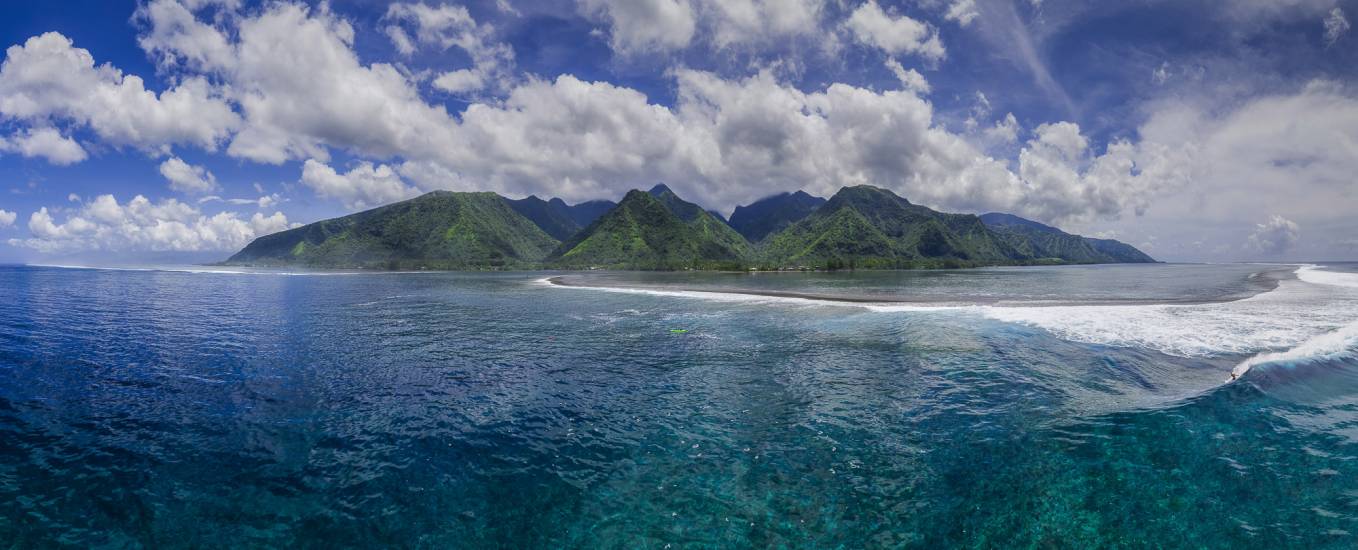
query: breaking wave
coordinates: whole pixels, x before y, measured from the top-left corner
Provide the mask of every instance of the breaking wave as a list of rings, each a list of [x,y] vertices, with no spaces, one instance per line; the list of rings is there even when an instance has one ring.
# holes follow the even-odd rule
[[[1308,361],[1352,353],[1358,342],[1358,275],[1324,270],[1315,266],[1303,266],[1296,271],[1296,279],[1284,281],[1274,290],[1233,302],[1190,305],[1088,306],[1033,308],[984,308],[984,315],[998,320],[1040,327],[1064,339],[1103,345],[1147,348],[1175,356],[1196,357],[1254,354],[1234,369],[1233,378],[1242,375],[1254,366],[1268,363]]]
[[[1242,355],[1252,356],[1235,368],[1234,376],[1242,375],[1255,365],[1279,362],[1300,362],[1353,353],[1358,346],[1358,274],[1327,271],[1315,265],[1298,267],[1295,278],[1281,281],[1275,289],[1235,301],[1191,304],[992,306],[988,305],[855,303],[817,297],[692,290],[674,290],[615,287],[575,287],[611,292],[702,299],[710,301],[768,303],[862,308],[881,313],[908,312],[948,312],[979,315],[999,321],[1037,327],[1063,339],[1097,345],[1144,348],[1179,357],[1202,358]]]

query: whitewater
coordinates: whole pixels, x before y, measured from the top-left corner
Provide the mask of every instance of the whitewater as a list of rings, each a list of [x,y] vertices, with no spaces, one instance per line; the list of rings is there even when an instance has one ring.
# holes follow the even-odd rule
[[[1120,347],[1139,347],[1178,357],[1201,358],[1249,355],[1232,370],[1231,381],[1238,378],[1256,366],[1275,363],[1289,364],[1326,359],[1353,354],[1358,345],[1358,274],[1327,271],[1319,265],[1297,266],[1293,277],[1280,281],[1276,288],[1233,301],[1186,304],[1173,303],[1122,305],[1092,304],[1070,305],[1001,305],[858,303],[826,298],[790,295],[768,295],[706,290],[560,285],[556,288],[578,289],[726,302],[851,308],[887,314],[933,313],[975,315],[995,320],[1040,328],[1060,338],[1081,343]],[[537,284],[550,284],[552,280],[544,277]]]

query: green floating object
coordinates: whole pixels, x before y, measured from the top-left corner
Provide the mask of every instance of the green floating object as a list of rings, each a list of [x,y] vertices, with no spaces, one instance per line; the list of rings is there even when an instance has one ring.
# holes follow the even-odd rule
[[[688,330],[686,329],[670,329],[671,334],[672,333],[679,334],[683,334],[688,332]]]

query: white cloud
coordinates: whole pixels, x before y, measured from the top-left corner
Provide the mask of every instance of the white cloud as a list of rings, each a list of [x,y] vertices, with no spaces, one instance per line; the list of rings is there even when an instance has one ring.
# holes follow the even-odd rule
[[[874,0],[868,0],[852,13],[845,24],[856,40],[865,45],[876,47],[891,55],[908,54],[917,54],[927,59],[938,60],[947,55],[935,29],[924,23],[904,15],[894,16],[885,12]]]
[[[1088,141],[1076,124],[1068,122],[1039,125],[1019,155],[1019,175],[1026,187],[1020,211],[1041,220],[1056,222],[1116,219],[1128,211],[1142,214],[1156,197],[1190,184],[1191,147],[1171,148],[1161,144],[1120,140],[1109,143],[1102,154],[1093,157],[1090,153]]]
[[[171,69],[182,65],[201,70],[217,70],[229,68],[234,62],[235,54],[224,33],[215,27],[200,21],[195,17],[193,10],[203,7],[194,2],[181,3],[175,0],[154,0],[140,6],[133,15],[134,20],[145,24],[148,30],[138,37],[138,44],[145,51],[155,56],[161,67]]]
[[[1169,79],[1169,72],[1170,66],[1167,60],[1154,70],[1152,74],[1152,82],[1157,85],[1164,85]]]
[[[389,166],[361,162],[347,173],[339,173],[327,165],[314,159],[309,159],[304,164],[301,183],[313,189],[319,196],[340,199],[348,209],[363,209],[409,198],[417,194],[416,190],[405,184],[395,170]]]
[[[945,15],[945,19],[955,21],[963,27],[967,26],[980,15],[979,10],[976,5],[975,0],[954,0]]]
[[[426,190],[440,185],[459,189],[471,181],[483,188],[514,194],[546,191],[570,200],[615,196],[623,189],[657,181],[668,181],[681,193],[709,204],[733,204],[754,199],[793,185],[828,195],[843,185],[866,183],[892,187],[924,203],[961,206],[1014,204],[1020,186],[1002,164],[987,158],[957,137],[932,126],[932,107],[910,91],[875,92],[837,83],[824,92],[808,94],[781,83],[768,71],[740,80],[726,80],[707,72],[677,70],[678,102],[674,109],[649,103],[645,95],[626,88],[563,76],[551,83],[535,82],[516,89],[501,107],[474,104],[464,113],[462,129],[471,148],[432,163],[455,170],[413,162],[401,171]]]
[[[330,146],[369,156],[428,155],[454,142],[455,123],[443,107],[431,106],[421,98],[415,86],[393,66],[379,63],[363,67],[352,50],[353,30],[347,23],[325,12],[310,13],[305,7],[280,3],[252,18],[241,21],[236,69],[226,75],[246,119],[240,132],[232,139],[227,153],[259,162],[280,163],[287,160],[312,158],[327,161]]]
[[[1020,127],[1016,117],[1011,113],[1007,113],[1005,117],[999,120],[991,127],[985,129],[982,133],[985,142],[990,145],[1005,145],[1017,142]]]
[[[892,72],[905,88],[921,95],[929,93],[931,89],[929,84],[923,75],[913,69],[906,69],[893,57],[889,57],[885,63],[888,69]]]
[[[1147,106],[1148,120],[1138,129],[1135,149],[1149,153],[1159,150],[1162,170],[1178,172],[1185,184],[1167,186],[1157,200],[1141,208],[1144,218],[1103,227],[1134,235],[1154,227],[1166,257],[1186,259],[1250,259],[1241,255],[1240,241],[1256,229],[1254,222],[1276,214],[1322,235],[1358,234],[1358,223],[1352,215],[1354,173],[1358,173],[1358,159],[1349,144],[1358,143],[1358,96],[1340,85],[1315,81],[1295,91],[1257,97],[1223,109],[1215,94],[1167,99]],[[1299,240],[1295,255],[1309,257],[1328,257],[1349,252],[1325,248],[1327,239]],[[1157,165],[1143,159],[1133,165],[1142,176]],[[1200,241],[1209,244],[1201,251],[1186,244]]]
[[[1271,216],[1266,222],[1256,225],[1255,231],[1248,237],[1247,246],[1250,251],[1272,256],[1276,256],[1286,253],[1296,244],[1300,236],[1299,226],[1293,222],[1276,214]]]
[[[615,53],[625,56],[650,53],[669,53],[699,44],[709,45],[717,50],[753,46],[781,45],[790,40],[809,38],[829,47],[836,43],[833,33],[824,32],[821,28],[828,0],[578,0],[582,15],[606,25],[610,45]]]
[[[434,7],[421,3],[400,3],[390,5],[383,19],[387,23],[386,32],[397,49],[404,55],[411,55],[422,45],[433,46],[443,50],[456,47],[466,52],[471,58],[473,67],[443,73],[432,82],[435,87],[453,93],[467,93],[480,91],[489,87],[499,90],[507,88],[513,81],[511,70],[514,62],[514,52],[510,46],[494,40],[494,28],[489,25],[478,25],[465,7],[449,5]]]
[[[276,193],[268,195],[264,195],[255,199],[243,198],[225,198],[215,195],[211,195],[199,198],[197,204],[205,204],[211,202],[222,202],[234,205],[254,205],[261,209],[267,209],[275,206],[282,202],[280,195]]]
[[[240,121],[227,103],[215,94],[205,79],[198,77],[185,78],[180,84],[158,95],[145,89],[141,77],[126,75],[110,65],[96,66],[89,51],[74,47],[70,40],[58,33],[49,32],[7,49],[5,61],[0,67],[0,115],[44,126],[57,119],[88,126],[102,138],[114,144],[150,149],[161,149],[172,144],[189,144],[213,151]]]
[[[772,41],[801,36],[810,36],[817,32],[825,9],[824,0],[704,0],[699,11],[702,16],[700,23],[704,21],[711,27],[713,45],[719,48],[748,44],[766,44]]]
[[[585,15],[605,20],[610,25],[609,38],[610,45],[615,52],[626,55],[653,52],[667,52],[687,47],[695,35],[696,19],[693,7],[688,0],[580,0],[581,9]]]
[[[87,158],[87,154],[81,145],[72,139],[62,136],[56,129],[48,127],[24,129],[7,139],[0,138],[0,151],[6,151],[20,154],[28,158],[39,157],[46,158],[49,163],[57,165],[68,165],[80,162]]]
[[[160,164],[159,170],[169,183],[171,189],[183,193],[205,193],[213,191],[217,187],[215,176],[201,166],[190,165],[178,157],[171,157]]]
[[[191,206],[172,199],[154,203],[140,195],[122,205],[111,195],[100,195],[59,223],[46,206],[30,215],[28,226],[31,237],[24,239],[9,239],[9,244],[33,249],[45,253],[97,251],[223,251],[239,249],[255,238],[291,227],[283,213],[277,212],[269,216],[257,212],[247,220],[230,211],[208,215]]]
[[[17,213],[0,209],[0,228],[4,228],[13,225],[17,217]]]
[[[934,124],[932,106],[920,97],[929,84],[918,72],[888,62],[905,89],[880,92],[839,83],[810,94],[780,82],[770,69],[740,80],[682,68],[671,72],[678,89],[674,106],[657,105],[637,90],[563,75],[552,81],[528,80],[512,87],[503,101],[471,104],[458,118],[421,98],[416,81],[390,64],[362,64],[354,52],[354,28],[323,5],[315,9],[287,3],[271,4],[256,12],[193,26],[180,12],[156,3],[146,5],[146,47],[166,63],[199,68],[222,87],[214,93],[203,76],[184,79],[204,86],[203,95],[237,107],[243,116],[212,141],[229,138],[228,154],[261,162],[305,161],[301,181],[321,196],[336,199],[353,209],[411,197],[418,189],[484,189],[512,194],[545,193],[573,200],[618,196],[623,189],[665,180],[693,198],[714,205],[731,205],[794,186],[829,195],[843,185],[866,183],[890,187],[920,203],[956,209],[1017,209],[1056,218],[1118,215],[1120,207],[1141,204],[1141,186],[1123,194],[1107,191],[1122,179],[1091,181],[1090,173],[1108,179],[1116,164],[1101,163],[1081,151],[1051,158],[1056,134],[1034,141],[1025,172],[1015,173],[962,138]],[[886,50],[938,58],[944,55],[933,28],[870,3],[857,8],[846,28]],[[409,48],[470,46],[466,32],[483,33],[461,10],[404,4],[386,18],[407,38]],[[703,3],[613,4],[600,1],[585,7],[615,20],[649,12],[694,18],[694,6],[702,7],[702,17],[739,21],[781,5],[772,1],[730,4],[720,10]],[[60,71],[105,74],[93,84],[132,81],[110,67],[94,68],[87,54],[61,39],[58,50],[83,61],[58,67]],[[77,111],[81,93],[46,94],[44,112]],[[359,162],[341,174],[327,164],[332,148],[386,163]],[[1004,143],[1017,140],[1017,122],[1006,119],[978,134]],[[189,188],[205,189],[210,176],[189,169],[176,172]],[[796,16],[793,23],[766,22],[768,28],[796,32],[815,17]],[[208,47],[217,40],[177,38],[181,32],[222,34],[226,48]],[[1120,146],[1108,150],[1126,162],[1139,161],[1144,150]],[[819,3],[798,1],[796,13],[819,13]],[[612,39],[626,41],[627,32],[620,23]],[[676,28],[644,20],[667,33]],[[50,37],[29,40],[49,47]],[[158,6],[174,17],[153,15]],[[1127,174],[1145,175],[1139,164]],[[1037,198],[1055,201],[1048,209]]]
[[[1345,15],[1344,11],[1339,7],[1335,7],[1324,19],[1325,39],[1327,46],[1332,46],[1350,30],[1351,25]]]

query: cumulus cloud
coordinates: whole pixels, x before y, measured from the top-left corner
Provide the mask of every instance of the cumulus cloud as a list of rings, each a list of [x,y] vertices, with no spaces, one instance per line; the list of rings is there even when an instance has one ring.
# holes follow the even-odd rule
[[[839,84],[809,95],[781,82],[768,71],[733,81],[703,71],[675,70],[678,98],[673,108],[655,104],[635,90],[563,76],[552,82],[534,82],[516,89],[501,106],[473,105],[464,113],[462,128],[472,149],[455,158],[437,159],[442,166],[457,166],[457,170],[434,171],[424,164],[401,169],[424,189],[447,181],[458,187],[469,179],[487,188],[518,194],[546,189],[569,200],[615,195],[621,189],[655,181],[668,181],[680,192],[710,204],[738,204],[796,184],[812,192],[833,193],[842,185],[871,184],[893,187],[924,203],[961,206],[1013,204],[1021,188],[1003,164],[983,156],[962,139],[932,125],[932,106],[907,89],[881,92]]]
[[[719,48],[748,44],[760,44],[792,37],[813,35],[818,30],[825,9],[824,0],[706,0],[701,3],[701,21],[707,21],[712,29],[713,43]]]
[[[1351,25],[1345,15],[1344,11],[1339,7],[1335,7],[1324,19],[1325,39],[1327,46],[1332,46],[1350,30]]]
[[[177,157],[171,157],[160,164],[159,170],[169,183],[171,189],[183,193],[205,193],[213,191],[217,187],[215,176],[201,166],[191,165]]]
[[[281,211],[268,216],[257,212],[247,220],[230,211],[207,215],[190,205],[171,199],[155,203],[139,194],[123,205],[111,195],[100,195],[60,221],[45,206],[33,213],[28,222],[29,238],[8,240],[10,245],[30,248],[44,253],[58,253],[92,251],[222,251],[239,249],[257,237],[286,229],[291,226]]]
[[[315,158],[325,162],[329,157],[328,147],[335,147],[366,155],[385,157],[400,154],[427,154],[452,142],[453,121],[444,108],[432,106],[421,99],[414,85],[393,66],[380,63],[363,66],[352,51],[353,29],[348,23],[325,12],[311,14],[305,7],[281,3],[253,18],[241,21],[238,67],[228,75],[244,114],[244,125],[232,140],[227,153],[259,162],[279,163],[292,159]]]
[[[198,20],[192,10],[204,7],[211,2],[181,2],[174,0],[154,0],[138,7],[132,18],[148,28],[137,40],[141,48],[154,56],[162,68],[171,69],[183,66],[203,70],[226,69],[234,63],[234,52],[223,32],[211,25]],[[227,9],[235,9],[234,5],[226,5]]]
[[[421,46],[431,46],[444,50],[455,47],[465,51],[471,59],[474,66],[443,73],[432,82],[435,87],[451,93],[468,93],[490,88],[497,90],[507,88],[513,80],[511,71],[514,61],[514,53],[511,47],[494,39],[494,28],[489,25],[478,25],[465,7],[449,5],[434,7],[421,3],[399,3],[390,5],[382,20],[388,23],[385,30],[398,51],[407,56],[412,54]]]
[[[1098,154],[1069,142],[1082,139],[1078,128],[1051,126],[1026,145],[1017,174],[973,145],[976,136],[955,134],[936,124],[932,105],[921,97],[929,83],[918,72],[887,62],[904,84],[900,90],[880,91],[839,83],[809,94],[779,80],[770,69],[738,79],[687,69],[671,70],[677,98],[672,105],[657,104],[635,89],[568,76],[516,83],[501,101],[472,103],[458,118],[421,98],[415,78],[386,63],[362,64],[354,51],[354,28],[326,9],[279,3],[228,20],[232,29],[178,23],[147,47],[185,67],[196,66],[221,87],[206,97],[219,98],[241,112],[227,137],[229,155],[270,164],[303,159],[302,184],[353,209],[373,206],[432,189],[491,190],[513,195],[546,194],[576,200],[618,196],[625,189],[664,180],[689,197],[719,207],[744,202],[794,186],[827,195],[844,185],[872,184],[891,188],[922,204],[962,210],[1012,209],[1051,220],[1114,216],[1139,207],[1176,176],[1161,149],[1121,140]],[[933,28],[868,2],[854,12],[846,29],[887,51],[940,58],[944,53]],[[455,9],[402,7],[386,20],[401,29],[411,48],[456,46],[472,23]],[[641,9],[712,13],[705,3],[675,2],[613,4],[598,0],[585,7],[615,17]],[[193,45],[216,41],[174,39],[184,29],[222,34],[228,55]],[[984,133],[1008,144],[1017,142],[1017,122],[1006,118]],[[341,172],[328,165],[332,148],[366,159]],[[158,18],[147,14],[147,36],[156,36]],[[79,108],[54,101],[47,111],[71,111]],[[754,12],[780,4],[770,1],[749,3]],[[790,0],[813,12],[818,3]],[[742,3],[724,7],[727,19]],[[93,61],[66,68],[84,71]]]
[[[0,138],[0,150],[20,154],[28,158],[39,157],[45,158],[49,163],[57,165],[68,165],[80,162],[87,158],[87,154],[83,147],[72,139],[63,136],[56,129],[48,127],[24,129],[7,139]]]
[[[59,120],[90,127],[97,135],[111,143],[158,150],[173,144],[189,144],[213,151],[239,122],[239,118],[225,101],[216,94],[206,80],[200,77],[186,78],[178,85],[158,95],[146,89],[140,76],[128,75],[109,65],[96,66],[90,52],[74,46],[70,40],[59,33],[49,32],[7,49],[5,61],[0,66],[0,116],[28,122],[40,127]]]
[[[820,38],[822,44],[833,45],[835,37],[830,33],[820,32],[826,9],[827,0],[580,0],[581,14],[606,26],[611,48],[617,53],[626,56],[650,53],[667,53],[690,47],[701,41],[717,50],[771,44],[798,38]]]
[[[695,35],[696,19],[693,7],[689,0],[581,0],[580,4],[583,14],[606,21],[609,25],[609,43],[613,50],[626,55],[651,52],[667,52],[687,47]]]
[[[1110,143],[1101,154],[1094,156],[1089,150],[1088,140],[1075,123],[1062,122],[1038,126],[1019,154],[1019,175],[1026,187],[1021,211],[1039,219],[1056,222],[1118,217],[1129,209],[1139,215],[1145,212],[1154,198],[1187,185],[1191,180],[1191,148],[1172,148],[1162,144],[1121,140]]]
[[[975,19],[980,15],[979,10],[976,5],[975,0],[955,0],[950,6],[945,15],[945,19],[953,21],[964,27],[969,25]]]
[[[0,228],[4,228],[13,225],[17,217],[17,213],[0,209]]]
[[[1248,238],[1247,247],[1251,251],[1274,256],[1280,255],[1291,249],[1299,239],[1299,228],[1297,224],[1279,215],[1274,214],[1265,223],[1257,224],[1255,230]]]
[[[913,91],[918,94],[928,94],[931,89],[929,84],[923,75],[913,69],[906,69],[893,57],[889,57],[885,63],[887,67],[906,89]]]
[[[1358,95],[1340,84],[1319,81],[1289,92],[1259,96],[1223,110],[1216,96],[1170,98],[1147,106],[1148,119],[1139,129],[1133,147],[1148,154],[1160,150],[1163,169],[1177,172],[1185,183],[1168,186],[1155,202],[1142,209],[1145,216],[1137,221],[1103,226],[1130,234],[1143,234],[1154,227],[1167,254],[1187,259],[1207,256],[1240,260],[1241,240],[1257,229],[1253,223],[1277,214],[1304,227],[1324,228],[1325,234],[1353,234],[1358,228],[1352,214],[1354,173],[1358,173],[1358,159],[1345,144],[1358,143]],[[1231,243],[1230,247],[1207,247],[1199,251],[1183,243]],[[1151,165],[1144,159],[1133,164],[1138,174],[1145,174]],[[1307,253],[1319,255],[1330,253],[1313,247]],[[1306,241],[1307,246],[1322,247],[1323,241]]]
[[[982,131],[984,142],[990,145],[1005,145],[1015,143],[1018,139],[1018,135],[1021,129],[1016,117],[1013,113],[1007,113],[1005,117],[995,122],[996,123],[992,126]]]
[[[329,166],[314,159],[309,159],[304,164],[301,183],[313,189],[319,196],[339,199],[349,209],[361,209],[409,198],[416,194],[416,190],[405,184],[393,168],[387,165],[375,165],[363,161],[346,173],[340,173]]]
[[[845,24],[855,39],[862,44],[878,48],[891,55],[916,54],[928,59],[938,60],[947,55],[935,29],[924,23],[904,15],[892,15],[883,10],[875,0],[870,0],[854,10]]]

